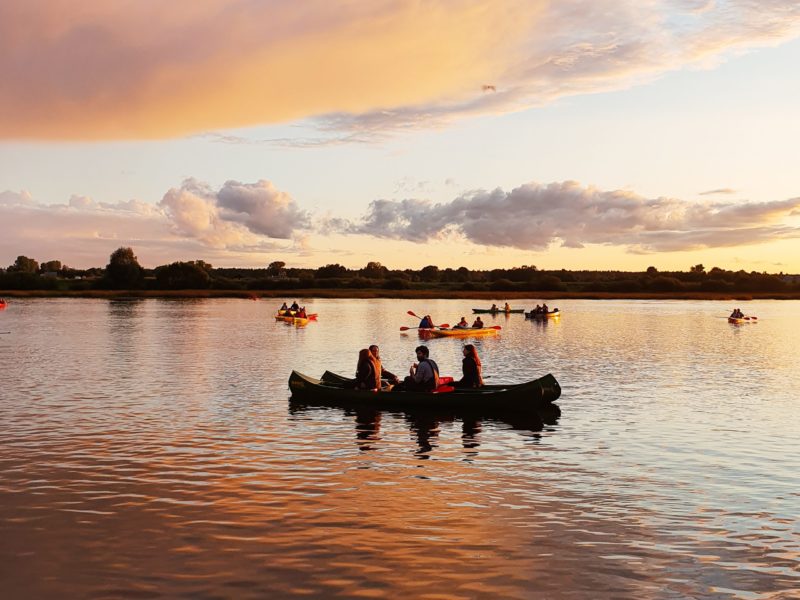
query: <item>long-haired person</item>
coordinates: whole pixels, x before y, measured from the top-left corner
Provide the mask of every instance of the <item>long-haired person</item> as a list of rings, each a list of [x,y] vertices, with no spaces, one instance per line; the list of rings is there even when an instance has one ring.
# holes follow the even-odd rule
[[[463,347],[462,371],[463,375],[461,379],[453,384],[458,387],[475,388],[482,387],[484,384],[482,376],[482,363],[473,344],[468,344]]]

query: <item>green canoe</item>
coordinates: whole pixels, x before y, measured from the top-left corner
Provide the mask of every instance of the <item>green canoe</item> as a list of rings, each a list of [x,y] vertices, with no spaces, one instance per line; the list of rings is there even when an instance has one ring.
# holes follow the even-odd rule
[[[289,379],[289,385],[293,400],[300,400],[310,403],[316,402],[344,406],[366,405],[383,408],[401,410],[417,408],[433,408],[457,411],[464,409],[502,413],[532,413],[550,406],[561,395],[561,389],[556,379],[550,374],[529,382],[517,384],[499,384],[487,385],[479,389],[457,388],[450,392],[372,391],[349,389],[345,384],[350,380],[327,371],[319,380],[293,370]]]

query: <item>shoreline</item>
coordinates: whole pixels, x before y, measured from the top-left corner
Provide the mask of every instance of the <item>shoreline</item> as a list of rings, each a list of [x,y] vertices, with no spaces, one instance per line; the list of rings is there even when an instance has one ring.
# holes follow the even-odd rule
[[[502,301],[518,299],[539,299],[548,300],[571,299],[598,300],[698,300],[721,301],[782,300],[800,300],[800,292],[780,293],[747,292],[735,293],[700,292],[631,293],[617,292],[590,292],[516,291],[500,292],[492,291],[418,290],[352,289],[299,289],[295,290],[176,290],[172,291],[156,290],[97,290],[75,291],[31,290],[0,290],[0,298],[73,298],[126,300],[139,299],[182,299],[237,298],[250,300],[280,298],[361,299],[383,298],[392,299],[457,299],[483,301]]]

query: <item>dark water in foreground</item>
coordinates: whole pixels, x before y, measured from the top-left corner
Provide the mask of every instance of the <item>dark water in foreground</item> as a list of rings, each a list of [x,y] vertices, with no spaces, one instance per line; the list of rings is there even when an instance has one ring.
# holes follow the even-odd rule
[[[727,302],[561,301],[561,322],[533,323],[518,315],[485,319],[504,328],[499,337],[474,340],[494,381],[523,381],[552,371],[563,387],[561,419],[543,428],[516,422],[444,420],[400,413],[368,413],[289,405],[286,382],[292,367],[317,376],[325,369],[352,372],[358,349],[377,341],[388,369],[405,371],[419,338],[398,332],[400,325],[416,325],[407,309],[452,323],[482,301],[330,300],[307,301],[320,322],[297,328],[274,322],[269,300],[123,301],[52,299],[14,301],[0,316],[0,347],[5,362],[0,390],[0,586],[2,598],[165,597],[208,598],[643,598],[737,598],[747,600],[797,598],[800,585],[800,427],[799,302],[752,302],[741,308],[760,317],[758,325],[733,326],[723,319],[732,306]],[[462,340],[442,339],[427,342],[444,374],[458,370]]]

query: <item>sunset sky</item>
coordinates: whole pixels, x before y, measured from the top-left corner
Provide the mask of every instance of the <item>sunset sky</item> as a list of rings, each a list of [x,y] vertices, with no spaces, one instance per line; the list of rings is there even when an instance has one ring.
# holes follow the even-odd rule
[[[260,267],[279,259],[291,266],[319,266],[334,262],[357,268],[376,260],[391,268],[449,267],[490,268],[533,264],[545,269],[687,270],[696,263],[736,270],[800,273],[800,2],[781,0],[315,0],[201,0],[167,3],[150,0],[7,0],[0,7],[0,266],[9,266],[19,254],[78,267],[104,266],[117,246],[132,246],[144,267],[200,258],[216,266]]]

